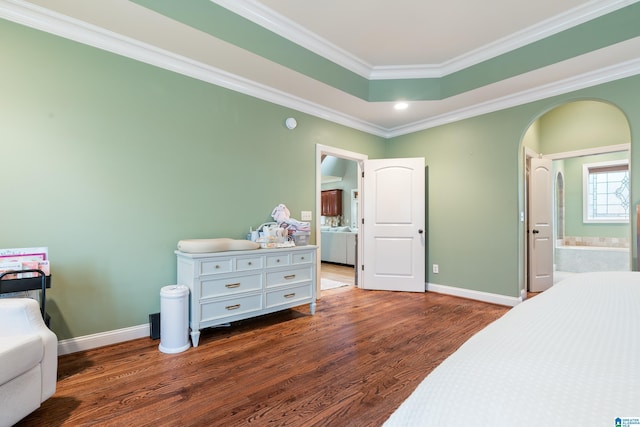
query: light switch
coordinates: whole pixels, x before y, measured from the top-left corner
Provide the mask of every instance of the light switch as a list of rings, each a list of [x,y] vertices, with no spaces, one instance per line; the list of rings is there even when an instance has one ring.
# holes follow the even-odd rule
[[[304,221],[308,221],[312,220],[312,211],[301,211],[301,220]]]

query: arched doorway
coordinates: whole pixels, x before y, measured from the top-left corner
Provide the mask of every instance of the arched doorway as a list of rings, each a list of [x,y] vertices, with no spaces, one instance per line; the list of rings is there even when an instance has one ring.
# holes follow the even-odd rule
[[[553,222],[552,269],[550,273],[550,285],[569,274],[578,272],[631,269],[631,231],[630,218],[633,213],[628,198],[629,191],[630,127],[625,114],[617,107],[609,103],[596,100],[580,100],[566,103],[553,108],[542,114],[531,124],[523,138],[525,165],[524,190],[525,196],[524,257],[523,261],[525,282],[523,291],[527,291],[534,275],[530,261],[535,249],[530,246],[529,214],[536,202],[528,199],[530,194],[529,163],[532,158],[544,158],[552,161],[553,165],[549,182],[553,187],[548,193],[553,195]],[[607,202],[593,201],[599,196],[593,184],[588,183],[590,172],[604,172],[601,177],[606,184],[601,188],[608,188],[602,195]],[[620,215],[620,209],[625,209],[625,215]],[[601,211],[605,213],[604,217],[597,217]],[[607,217],[609,211],[616,214]],[[607,199],[607,191],[611,193]]]

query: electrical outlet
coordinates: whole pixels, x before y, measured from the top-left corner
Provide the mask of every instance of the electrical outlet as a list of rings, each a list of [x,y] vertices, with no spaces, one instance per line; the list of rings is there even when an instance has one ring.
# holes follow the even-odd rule
[[[301,220],[304,221],[308,221],[312,220],[312,211],[301,211]]]
[[[438,274],[439,272],[439,265],[437,264],[433,264],[432,271],[433,269],[433,273]]]

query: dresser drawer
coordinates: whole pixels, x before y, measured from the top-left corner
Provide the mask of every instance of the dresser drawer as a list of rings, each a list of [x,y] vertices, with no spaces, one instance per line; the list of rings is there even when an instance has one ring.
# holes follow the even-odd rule
[[[310,280],[312,276],[312,267],[292,268],[280,271],[268,272],[266,276],[266,286],[270,287]]]
[[[277,289],[266,293],[266,307],[268,308],[283,305],[290,304],[309,299],[313,295],[312,290],[312,283],[310,282],[293,287],[284,289]]]
[[[253,294],[255,295],[240,296],[219,301],[213,301],[201,304],[201,317],[200,322],[205,322],[220,319],[224,319],[225,317],[236,316],[248,313],[255,312],[262,310],[263,294]]]
[[[198,346],[202,329],[222,324],[234,322],[309,303],[310,314],[314,314],[316,307],[316,246],[310,245],[302,247],[231,251],[208,253],[184,253],[176,250],[177,260],[177,284],[186,285],[190,288],[189,303],[189,321],[191,341],[194,347]]]
[[[268,268],[273,267],[286,266],[290,264],[290,261],[289,254],[280,254],[276,255],[267,255],[266,258],[266,267]]]
[[[200,261],[200,275],[219,274],[224,273],[228,273],[233,271],[233,262],[232,258],[219,258],[221,259],[206,260]]]
[[[292,264],[305,264],[310,263],[313,261],[314,257],[313,258],[313,253],[309,251],[309,252],[292,253]]]
[[[262,290],[263,278],[261,273],[258,274],[230,277],[229,278],[201,279],[201,285],[200,298],[203,299],[212,297],[216,297],[235,294],[244,292],[257,291]]]
[[[239,258],[236,261],[236,271],[240,271],[257,270],[263,268],[263,257],[259,256],[255,257]]]

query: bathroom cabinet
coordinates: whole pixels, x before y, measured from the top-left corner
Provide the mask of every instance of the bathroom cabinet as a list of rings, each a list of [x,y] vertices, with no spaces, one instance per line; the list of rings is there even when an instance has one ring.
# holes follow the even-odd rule
[[[302,305],[309,304],[311,314],[315,314],[316,300],[316,246],[309,245],[282,249],[264,249],[210,253],[186,253],[176,250],[177,262],[177,284],[189,286],[190,292],[190,309],[189,320],[193,347],[198,346],[201,329],[228,323]]]
[[[349,265],[355,265],[356,241],[356,233],[350,232],[340,232],[328,231],[321,233],[321,260],[323,261]]]
[[[321,192],[321,216],[342,216],[342,194],[343,190],[339,189],[333,189],[331,190],[325,190]]]

